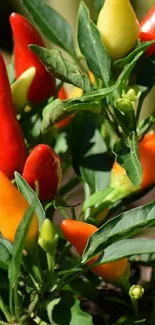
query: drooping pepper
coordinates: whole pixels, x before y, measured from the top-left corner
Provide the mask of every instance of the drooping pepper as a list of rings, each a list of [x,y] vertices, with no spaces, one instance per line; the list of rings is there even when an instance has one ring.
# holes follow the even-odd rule
[[[25,214],[29,207],[29,204],[22,195],[10,181],[0,170],[0,231],[3,236],[8,240],[12,242],[14,242],[15,238],[15,234],[18,227],[23,218],[24,214]],[[34,213],[27,236],[26,242],[26,246],[31,246],[32,244],[35,240],[37,236],[39,228],[38,219],[36,213]]]
[[[2,56],[0,53],[0,170],[5,173],[5,174],[9,179],[13,179],[15,171],[22,172],[26,158],[27,154],[23,136],[18,122],[16,118],[16,115],[12,101],[12,97],[11,90],[8,78],[4,61]]]
[[[63,220],[61,224],[61,229],[63,233],[66,240],[67,240],[75,247],[81,257],[88,240],[88,239],[92,234],[96,232],[98,228],[93,225],[85,223],[80,221],[72,220]],[[123,259],[117,261],[94,267],[91,270],[96,274],[101,277],[106,281],[114,282],[118,282],[127,274],[129,267],[127,258],[123,258]],[[90,265],[94,263],[97,260],[98,256],[93,258],[87,263]]]
[[[26,18],[21,15],[13,12],[10,16],[10,21],[13,33],[14,43],[14,55],[15,69],[16,79],[18,79],[21,74],[26,70],[31,67],[36,67],[36,74],[33,80],[28,93],[28,100],[35,103],[38,103],[42,101],[55,94],[56,87],[55,78],[46,70],[44,66],[36,56],[29,48],[29,44],[33,44],[45,47],[45,44],[40,34]]]
[[[140,23],[140,28],[139,37],[142,42],[148,41],[155,40],[155,5],[154,5],[143,19]],[[154,53],[155,53],[155,42],[154,44],[150,46],[148,50],[146,51],[146,55],[149,56]]]
[[[141,191],[142,190],[154,184],[155,182],[154,161],[155,163],[155,133],[149,133],[144,136],[143,140],[139,143],[139,149],[140,161],[142,166],[143,172],[142,182],[140,186]],[[129,188],[131,188],[131,192],[134,188],[126,173],[125,169],[124,169],[116,162],[115,161],[112,170],[111,186],[115,188],[120,187],[120,183],[122,187],[124,185],[123,184]]]
[[[129,0],[105,0],[102,8],[99,14],[97,25],[99,31],[101,35],[102,40],[106,48],[110,55],[114,59],[120,59],[126,55],[135,47],[138,40],[139,28],[139,24],[136,17],[135,13],[131,5]]]
[[[38,182],[39,190],[39,196],[40,200],[47,200],[53,198],[56,194],[61,182],[62,174],[60,160],[59,156],[55,153],[53,149],[47,145],[43,144],[39,144],[32,150],[27,159],[24,168],[22,176],[33,189],[35,190],[36,185],[36,181]]]

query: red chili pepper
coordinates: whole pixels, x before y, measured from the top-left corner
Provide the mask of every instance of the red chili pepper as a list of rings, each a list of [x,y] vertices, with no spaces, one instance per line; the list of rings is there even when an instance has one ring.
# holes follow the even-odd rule
[[[139,37],[142,42],[147,41],[155,40],[155,4],[143,19],[140,23],[140,30]],[[155,42],[154,44],[150,46],[148,50],[146,51],[146,55],[149,56],[154,53],[155,53]]]
[[[56,87],[55,78],[46,70],[44,66],[33,52],[29,48],[29,44],[33,44],[45,47],[45,44],[40,34],[26,18],[21,15],[13,12],[10,16],[10,21],[13,33],[14,43],[14,56],[15,68],[16,80],[24,71],[33,66],[36,68],[36,74],[28,92],[28,100],[37,103],[46,99],[51,96],[55,94]]]
[[[58,93],[58,98],[62,100],[63,100],[67,99],[68,95],[67,97],[67,93],[64,87],[61,87]]]
[[[98,228],[93,225],[85,223],[80,221],[70,220],[63,220],[61,224],[61,229],[64,235],[65,239],[69,241],[76,249],[81,256],[87,243],[88,239],[92,234],[96,232]],[[94,267],[92,270],[95,273],[99,276],[104,278],[104,280],[113,282],[117,282],[121,280],[126,274],[128,272],[129,266],[127,258],[122,259],[114,262],[108,263]],[[90,265],[94,263],[97,260],[98,256],[93,258],[87,263]]]
[[[57,129],[61,129],[67,126],[70,122],[74,116],[74,114],[71,115],[67,117],[61,121],[57,123],[55,124],[57,125],[55,125]],[[67,93],[64,87],[63,87],[59,90],[58,94],[58,98],[62,100],[64,100],[68,98]]]
[[[18,122],[16,118],[16,115],[12,101],[12,97],[11,90],[8,78],[4,61],[2,56],[0,53],[0,169],[9,179],[13,179],[15,171],[22,172],[26,158],[27,154],[23,136]]]
[[[27,159],[24,168],[22,176],[33,189],[35,190],[35,182],[38,181],[39,189],[39,196],[40,200],[47,200],[52,198],[55,196],[60,184],[62,176],[62,172],[61,167],[60,160],[59,156],[55,153],[53,149],[47,145],[43,144],[39,144],[32,150]]]

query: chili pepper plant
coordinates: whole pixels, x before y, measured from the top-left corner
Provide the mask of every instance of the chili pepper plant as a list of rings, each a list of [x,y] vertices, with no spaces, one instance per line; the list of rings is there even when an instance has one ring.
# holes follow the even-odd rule
[[[155,24],[154,17],[155,7],[139,22],[129,0],[118,0],[92,1],[94,6],[94,16],[93,21],[85,2],[80,1],[76,24],[78,29],[75,42],[70,25],[66,20],[43,0],[20,0],[25,13],[25,17],[18,13],[11,13],[10,18],[14,45],[11,63],[7,67],[0,53],[0,297],[0,325],[14,324],[91,325],[114,325],[155,324],[155,241],[154,237],[155,215],[155,201],[150,201],[155,183],[155,134],[154,130],[155,114],[153,109],[149,114],[144,104],[154,85],[155,79]],[[45,45],[44,36],[58,48],[50,49]]]

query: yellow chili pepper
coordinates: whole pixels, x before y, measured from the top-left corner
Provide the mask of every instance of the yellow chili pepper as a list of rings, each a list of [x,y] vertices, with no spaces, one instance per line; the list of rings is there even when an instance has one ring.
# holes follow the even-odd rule
[[[22,220],[25,213],[28,209],[30,205],[29,204],[22,195],[10,181],[0,170],[0,231],[1,233],[4,237],[5,238],[11,242],[14,242],[15,238],[15,234],[17,229],[19,225]],[[37,236],[39,228],[38,218],[35,212],[34,214],[29,228],[28,235],[27,233],[26,245],[30,246]]]
[[[131,5],[129,0],[105,0],[104,4],[99,14],[97,25],[99,31],[101,35],[102,40],[106,48],[110,55],[114,59],[119,59],[123,57],[129,53],[135,46],[137,42],[139,33],[139,24],[136,17],[135,13]]]

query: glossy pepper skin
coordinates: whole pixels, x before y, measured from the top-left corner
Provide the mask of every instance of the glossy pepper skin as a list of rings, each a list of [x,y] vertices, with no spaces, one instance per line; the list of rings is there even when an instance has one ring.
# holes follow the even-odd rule
[[[98,17],[97,26],[101,36],[101,38],[104,44],[112,59],[120,59],[126,55],[135,47],[138,40],[139,28],[139,24],[136,17],[135,13],[131,5],[129,0],[105,0],[102,8],[100,12]]]
[[[61,224],[61,229],[63,233],[66,240],[67,240],[75,247],[81,257],[89,237],[99,229],[93,225],[79,221],[73,220],[63,220]],[[96,274],[101,277],[106,281],[115,282],[117,282],[122,279],[127,272],[129,267],[127,258],[123,258],[123,259],[113,262],[98,266],[92,268],[92,271]],[[97,260],[98,256],[93,258],[87,263],[90,265],[92,264]]]
[[[6,67],[2,56],[0,53],[0,170],[10,179],[14,179],[14,172],[17,171],[21,173],[23,169],[27,154],[23,136],[19,124],[17,120],[15,110],[12,101],[12,97],[11,90],[6,70]]]
[[[36,74],[33,80],[28,93],[28,100],[34,103],[38,103],[42,101],[55,94],[56,87],[55,78],[46,70],[44,66],[33,52],[29,48],[29,44],[33,44],[45,47],[45,44],[40,34],[26,18],[21,15],[13,12],[10,16],[10,21],[12,29],[14,42],[14,53],[15,71],[16,79],[18,79],[22,73],[26,70],[31,67],[35,67],[36,71]]]
[[[154,5],[143,19],[140,23],[140,30],[139,37],[142,42],[148,41],[155,40],[155,5]],[[155,42],[154,44],[150,46],[148,50],[146,51],[146,55],[149,56],[154,53],[155,53]]]
[[[154,170],[155,156],[155,133],[149,133],[151,134],[146,134],[143,139],[139,144],[139,149],[140,161],[142,166],[143,172],[142,182],[140,188],[144,189],[154,184],[155,182],[155,174]],[[120,186],[121,178],[123,179],[123,182],[128,182],[129,186],[131,183],[129,179],[126,174],[126,171],[116,162],[115,161],[112,169],[112,173],[111,186],[114,187]]]
[[[25,213],[28,209],[29,208],[29,204],[22,195],[10,181],[0,170],[0,231],[4,238],[5,238],[11,242],[14,242],[15,238],[15,234],[17,229],[19,225],[22,220]],[[38,218],[36,214],[37,213],[34,213],[27,236],[26,242],[26,246],[31,246],[31,245],[35,240],[37,236],[39,229]]]
[[[53,198],[56,194],[61,182],[62,174],[60,160],[59,156],[55,153],[53,149],[47,145],[43,144],[39,144],[32,150],[27,159],[24,168],[22,176],[33,189],[35,190],[35,183],[37,180],[39,187],[39,196],[40,200],[47,200]]]

